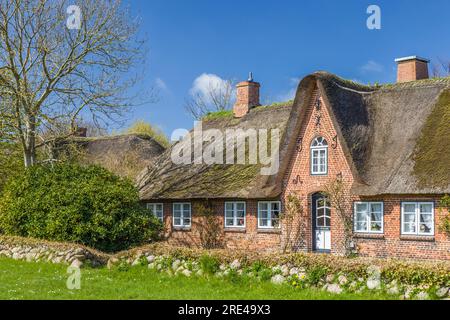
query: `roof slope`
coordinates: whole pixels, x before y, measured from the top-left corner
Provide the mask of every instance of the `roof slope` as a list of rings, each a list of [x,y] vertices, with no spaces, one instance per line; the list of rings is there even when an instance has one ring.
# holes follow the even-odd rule
[[[243,129],[280,128],[282,133],[280,149],[280,172],[273,176],[260,176],[259,165],[174,165],[171,160],[172,147],[159,157],[155,166],[147,168],[137,179],[142,199],[249,198],[275,198],[282,192],[282,180],[296,146],[297,138],[302,125],[306,120],[306,106],[311,103],[315,92],[319,90],[330,107],[338,131],[345,150],[354,170],[357,182],[352,190],[359,195],[450,193],[450,161],[446,161],[447,157],[436,157],[437,154],[450,155],[450,135],[445,121],[450,117],[450,100],[445,98],[450,89],[450,78],[422,80],[406,83],[375,86],[366,86],[342,79],[326,72],[318,72],[304,78],[299,85],[293,106],[259,107],[251,110],[247,115],[240,119],[234,119],[232,115],[203,122],[203,129],[215,128],[223,132],[227,129],[239,128]],[[433,161],[432,168],[437,169],[438,176],[430,179],[430,167],[424,166],[431,154]],[[433,149],[427,148],[427,141],[436,140],[435,135],[439,135],[440,145],[435,141]],[[441,120],[440,115],[444,112],[447,116]]]
[[[129,134],[125,135],[120,135],[90,138],[76,137],[64,142],[59,148],[65,152],[74,150],[69,146],[77,146],[74,152],[81,162],[99,165],[121,176],[125,176],[134,179],[146,167],[154,164],[155,160],[165,151],[164,147],[148,135],[140,134]]]
[[[157,160],[157,164],[144,171],[138,179],[142,199],[182,199],[189,198],[193,199],[204,198],[250,198],[267,197],[271,195],[274,184],[268,181],[267,176],[260,175],[261,166],[248,164],[244,165],[236,164],[232,165],[222,164],[209,165],[205,164],[177,165],[172,162],[171,155],[174,146],[171,147]],[[286,126],[291,110],[291,106],[278,106],[258,107],[253,109],[243,118],[235,119],[232,115],[228,115],[203,121],[203,130],[214,129],[220,130],[224,136],[227,129],[280,129],[281,137],[286,131]],[[204,142],[203,151],[211,143]],[[190,132],[191,138],[194,132]]]
[[[423,179],[421,171],[417,169],[416,161],[424,151],[418,144],[419,138],[423,136],[425,125],[431,117],[438,118],[440,113],[445,111],[450,114],[450,103],[443,105],[437,104],[450,88],[450,78],[424,80],[405,83],[370,87],[360,86],[344,80],[329,74],[321,73],[317,75],[323,87],[341,131],[360,179],[362,183],[355,185],[354,192],[361,195],[424,193],[445,193],[450,191],[450,163],[443,157],[434,159],[433,167],[447,177],[441,176],[434,180]],[[442,134],[438,137],[441,149],[432,150],[432,154],[440,152],[450,154],[450,135]],[[433,137],[429,134],[421,139],[431,143]]]

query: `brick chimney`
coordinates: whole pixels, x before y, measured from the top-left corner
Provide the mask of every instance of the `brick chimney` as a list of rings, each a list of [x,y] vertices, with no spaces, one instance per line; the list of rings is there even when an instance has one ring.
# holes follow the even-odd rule
[[[237,99],[235,104],[233,108],[233,113],[236,118],[240,118],[246,115],[249,111],[252,108],[260,105],[259,98],[259,93],[260,85],[258,82],[254,82],[251,72],[247,81],[241,82],[237,84]]]
[[[416,56],[411,56],[395,59],[398,65],[397,70],[397,81],[398,83],[418,80],[425,79],[429,78],[428,67],[429,60]]]

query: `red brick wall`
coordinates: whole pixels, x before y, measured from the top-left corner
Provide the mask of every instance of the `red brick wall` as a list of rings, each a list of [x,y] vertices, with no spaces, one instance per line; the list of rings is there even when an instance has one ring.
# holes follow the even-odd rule
[[[226,248],[234,249],[255,250],[263,250],[270,251],[280,249],[280,244],[281,230],[264,230],[258,229],[257,218],[257,200],[247,200],[231,199],[229,200],[213,200],[212,203],[218,221],[222,227],[221,238],[223,243]],[[191,202],[192,214],[192,226],[187,230],[180,230],[173,227],[172,204],[180,201],[164,202],[164,214],[165,236],[169,242],[178,245],[182,245],[196,247],[201,247],[200,233],[201,225],[204,220],[195,212],[195,208],[199,201],[191,201],[187,200],[183,202]],[[224,205],[225,201],[242,201],[246,202],[246,226],[244,229],[236,228],[225,228],[224,217]]]
[[[404,61],[398,63],[397,72],[397,82],[406,82],[424,79],[426,79],[429,77],[428,70],[428,65],[426,62],[413,59],[412,60]]]

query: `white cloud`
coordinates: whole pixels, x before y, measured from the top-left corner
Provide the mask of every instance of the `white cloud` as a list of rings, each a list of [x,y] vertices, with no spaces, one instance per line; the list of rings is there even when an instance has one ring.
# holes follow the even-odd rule
[[[161,90],[163,91],[167,91],[168,89],[167,84],[160,78],[156,78],[155,81],[156,87]]]
[[[372,60],[369,60],[368,62],[361,67],[361,71],[364,72],[382,72],[384,69],[384,67],[380,64]]]
[[[226,92],[230,85],[228,81],[223,79],[217,75],[204,73],[198,77],[194,80],[191,90],[190,88],[190,93],[192,96],[201,95],[204,99],[209,99],[209,96],[212,91],[219,92]]]

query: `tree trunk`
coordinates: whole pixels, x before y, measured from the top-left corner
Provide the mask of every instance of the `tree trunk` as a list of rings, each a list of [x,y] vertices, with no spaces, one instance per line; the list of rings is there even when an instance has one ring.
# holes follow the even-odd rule
[[[25,145],[23,146],[24,154],[24,164],[26,168],[33,166],[36,164],[36,130],[35,119],[34,117],[30,117],[26,122],[25,131],[25,137],[24,141]]]

